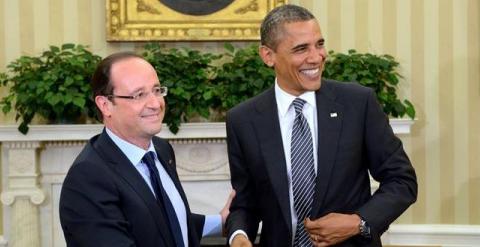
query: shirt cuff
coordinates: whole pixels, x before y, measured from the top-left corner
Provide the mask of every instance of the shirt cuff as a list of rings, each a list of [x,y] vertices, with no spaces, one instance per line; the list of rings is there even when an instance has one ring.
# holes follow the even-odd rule
[[[222,220],[221,215],[206,215],[202,234],[202,237],[211,236],[220,236],[222,232]]]
[[[229,239],[228,243],[230,246],[232,242],[234,238],[234,237],[240,234],[244,235],[248,240],[248,236],[245,231],[241,230],[236,230],[231,236]]]

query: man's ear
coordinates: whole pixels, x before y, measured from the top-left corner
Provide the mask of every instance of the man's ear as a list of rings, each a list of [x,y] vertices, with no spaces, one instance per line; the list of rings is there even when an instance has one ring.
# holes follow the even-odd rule
[[[101,112],[103,116],[104,119],[110,117],[111,115],[111,110],[112,102],[105,96],[103,96],[99,95],[95,97],[95,102],[98,108]]]
[[[275,52],[271,49],[268,47],[264,45],[261,45],[259,48],[259,54],[264,63],[269,67],[273,67],[275,64]]]

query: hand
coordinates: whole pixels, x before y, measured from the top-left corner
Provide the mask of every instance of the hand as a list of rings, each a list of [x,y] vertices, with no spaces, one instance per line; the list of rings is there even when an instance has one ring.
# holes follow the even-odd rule
[[[237,234],[233,239],[230,246],[233,247],[252,247],[252,244],[245,235],[241,234]]]
[[[220,212],[220,213],[222,220],[222,225],[224,225],[228,216],[230,212],[229,209],[232,201],[235,196],[236,193],[235,190],[232,190],[229,195],[225,204],[225,205]]]
[[[225,236],[226,236],[225,225],[226,220],[230,212],[229,209],[232,201],[235,196],[236,193],[235,190],[232,190],[229,195],[225,204],[225,205],[220,212],[220,213],[222,220],[222,235]]]
[[[306,230],[309,234],[312,241],[315,247],[324,246],[328,246],[336,244],[342,242],[351,237],[358,234],[359,232],[360,217],[355,214],[347,214],[332,213],[315,220],[311,220],[307,218],[304,222]]]

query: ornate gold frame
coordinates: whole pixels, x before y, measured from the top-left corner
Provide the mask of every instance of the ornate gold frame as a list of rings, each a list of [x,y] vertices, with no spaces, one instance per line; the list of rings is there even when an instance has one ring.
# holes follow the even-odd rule
[[[161,3],[160,0],[106,0],[107,36],[107,41],[195,41],[218,40],[259,40],[259,26],[266,13],[275,7],[281,5],[286,4],[289,0],[235,0],[225,8],[212,14],[199,16],[188,15],[182,14],[171,9]]]

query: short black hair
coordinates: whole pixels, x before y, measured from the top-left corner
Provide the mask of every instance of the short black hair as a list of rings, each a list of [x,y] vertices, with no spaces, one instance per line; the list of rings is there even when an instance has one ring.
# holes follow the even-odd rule
[[[260,29],[261,40],[261,44],[266,46],[274,50],[276,50],[281,34],[283,30],[283,25],[287,23],[303,21],[308,21],[316,18],[311,12],[304,8],[300,6],[290,4],[286,4],[275,8],[269,12],[262,22]]]

